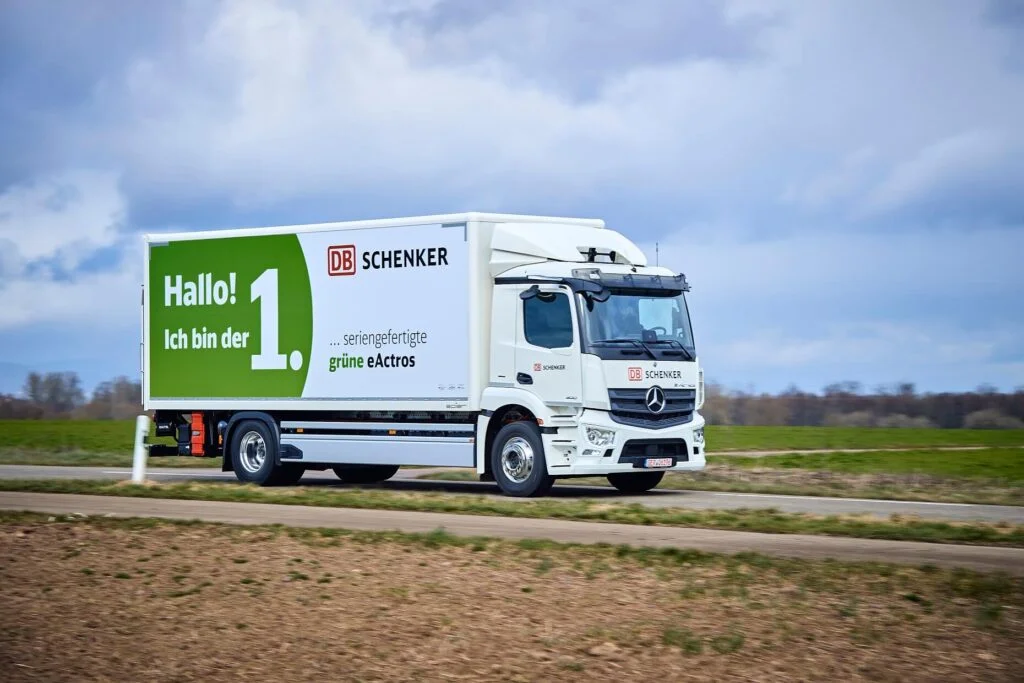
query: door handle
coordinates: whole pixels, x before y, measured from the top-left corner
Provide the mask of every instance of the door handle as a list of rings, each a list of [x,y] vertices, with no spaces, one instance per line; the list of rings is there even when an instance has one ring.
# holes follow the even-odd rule
[[[518,372],[516,378],[518,383],[526,385],[529,385],[533,383],[532,376],[526,373]]]

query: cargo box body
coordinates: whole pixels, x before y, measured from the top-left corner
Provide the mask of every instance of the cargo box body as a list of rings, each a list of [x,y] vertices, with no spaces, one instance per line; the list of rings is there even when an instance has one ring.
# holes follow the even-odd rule
[[[415,218],[146,236],[143,302],[143,396],[146,410],[387,411],[477,411],[487,376],[492,278],[488,271],[493,224],[504,219],[500,215],[464,214]],[[601,226],[600,221],[537,218],[530,221]]]

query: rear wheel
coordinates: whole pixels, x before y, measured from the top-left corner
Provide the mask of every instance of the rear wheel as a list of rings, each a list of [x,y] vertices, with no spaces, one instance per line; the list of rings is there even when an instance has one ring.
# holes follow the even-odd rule
[[[665,471],[647,471],[649,472],[629,473],[619,473],[609,474],[607,478],[610,484],[623,493],[630,493],[634,494],[646,492],[656,487],[662,480],[665,474]]]
[[[333,471],[344,483],[358,484],[379,483],[387,480],[394,476],[400,468],[396,465],[360,465],[356,466],[334,466]]]
[[[517,497],[529,497],[543,495],[549,492],[554,482],[554,478],[548,475],[540,431],[535,423],[520,421],[504,425],[496,436],[491,451],[491,470],[498,487],[507,495]]]

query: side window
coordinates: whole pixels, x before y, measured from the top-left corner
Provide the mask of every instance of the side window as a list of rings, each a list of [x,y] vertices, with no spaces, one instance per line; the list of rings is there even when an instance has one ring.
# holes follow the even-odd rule
[[[545,348],[563,348],[571,346],[574,340],[570,302],[568,295],[561,293],[545,293],[524,301],[524,330],[526,341],[533,345]]]

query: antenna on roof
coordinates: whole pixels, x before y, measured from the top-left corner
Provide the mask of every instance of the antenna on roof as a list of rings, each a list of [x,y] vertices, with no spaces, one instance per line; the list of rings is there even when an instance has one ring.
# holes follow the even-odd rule
[[[660,266],[660,259],[659,244],[660,243],[656,242],[656,266]]]

